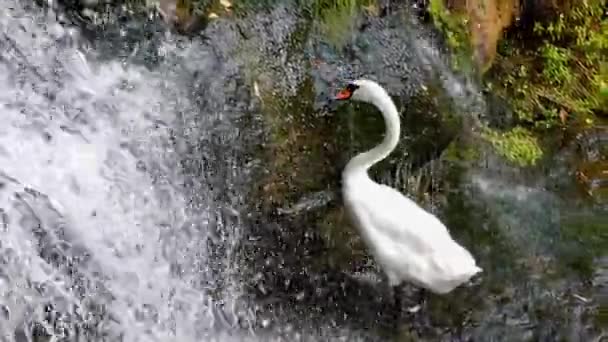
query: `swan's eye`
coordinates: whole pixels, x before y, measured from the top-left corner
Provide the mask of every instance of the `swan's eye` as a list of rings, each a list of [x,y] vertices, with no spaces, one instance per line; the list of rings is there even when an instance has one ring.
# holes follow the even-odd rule
[[[356,84],[350,83],[342,90],[336,95],[336,99],[339,100],[346,100],[351,98],[353,94],[354,91],[360,87]]]

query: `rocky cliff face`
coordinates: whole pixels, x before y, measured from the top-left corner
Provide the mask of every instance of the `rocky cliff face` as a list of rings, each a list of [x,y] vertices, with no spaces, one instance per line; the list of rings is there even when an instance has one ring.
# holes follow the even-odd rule
[[[496,48],[503,35],[504,31],[516,23],[532,28],[534,22],[549,20],[557,15],[568,11],[575,6],[583,2],[582,0],[441,0],[443,4],[450,12],[457,13],[462,16],[470,35],[470,42],[476,62],[482,71],[489,69],[496,56]]]
[[[187,132],[208,132],[208,137],[190,144],[182,167],[204,185],[208,180],[213,191],[188,190],[197,196],[211,196],[225,207],[227,214],[218,215],[228,228],[214,230],[210,244],[215,295],[220,298],[225,283],[243,290],[260,326],[284,331],[331,325],[359,334],[396,335],[402,340],[439,339],[459,340],[508,338],[521,341],[558,340],[576,331],[581,340],[592,340],[598,332],[591,321],[596,304],[588,270],[604,269],[605,258],[594,260],[606,250],[601,217],[575,210],[572,196],[546,190],[560,188],[570,191],[572,177],[564,154],[538,168],[518,168],[506,162],[480,139],[474,139],[471,126],[459,123],[478,111],[472,106],[477,94],[448,69],[434,35],[428,34],[407,13],[375,14],[365,9],[361,15],[343,16],[333,7],[320,17],[311,17],[309,9],[296,8],[291,1],[242,18],[229,16],[228,5],[197,12],[186,1],[159,0],[165,20],[181,31],[190,31],[190,19],[198,15],[207,26],[193,44],[205,48],[189,50],[175,68],[188,72],[184,79],[200,114],[174,129]],[[384,121],[375,109],[362,104],[343,105],[331,111],[320,106],[335,89],[354,77],[372,77],[388,88],[402,115],[403,139],[391,157],[371,170],[372,178],[402,191],[443,219],[458,241],[469,247],[484,265],[483,281],[443,297],[430,297],[424,310],[403,320],[397,329],[392,324],[393,298],[344,212],[340,194],[340,172],[349,158],[381,141]],[[491,65],[503,32],[532,8],[518,0],[440,1],[448,12],[462,14],[457,23],[469,31],[476,58],[486,68]],[[156,51],[147,38],[159,22],[142,21],[128,29],[131,46]],[[119,25],[94,36],[97,51],[113,51],[124,44]],[[601,169],[584,164],[577,175],[595,194],[604,183]],[[496,142],[506,155],[521,154],[527,135],[507,134],[511,138]],[[511,125],[502,110],[514,98],[506,95],[500,111],[483,110],[484,118],[501,129]],[[603,136],[598,133],[580,139],[581,150],[591,150]],[[238,236],[230,222],[245,222]],[[595,164],[602,160],[590,154],[585,160]],[[135,54],[135,47],[127,53],[108,53],[113,56]],[[406,298],[414,298],[414,289],[406,289]],[[337,48],[333,36],[340,36],[342,45]],[[523,100],[530,102],[530,93],[522,91]],[[518,89],[509,82],[504,88]],[[519,71],[523,63],[513,63]]]

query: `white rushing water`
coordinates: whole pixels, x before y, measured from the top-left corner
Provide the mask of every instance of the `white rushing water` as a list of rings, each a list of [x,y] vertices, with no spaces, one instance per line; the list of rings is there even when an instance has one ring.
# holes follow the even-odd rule
[[[129,61],[129,57],[100,58],[99,52],[85,48],[77,30],[58,24],[55,15],[14,0],[0,0],[0,67],[0,276],[0,341],[180,341],[212,341],[327,340],[329,335],[351,341],[360,340],[360,334],[330,327],[311,327],[305,335],[281,326],[276,332],[255,329],[255,307],[240,300],[234,260],[240,232],[240,212],[231,206],[240,183],[246,182],[246,170],[237,171],[235,157],[213,149],[215,144],[238,150],[233,141],[245,139],[237,127],[231,126],[224,87],[233,85],[223,77],[234,74],[235,64],[220,65],[200,43],[174,43],[169,36],[158,47],[157,53],[166,57],[153,71]],[[188,83],[197,72],[209,73],[204,85]],[[194,87],[200,87],[205,99],[192,97]],[[267,327],[271,318],[263,318],[259,323]],[[188,168],[179,166],[188,159]]]
[[[257,280],[244,279],[259,271],[254,260],[246,260],[237,268],[239,244],[247,245],[245,224],[258,213],[245,212],[252,174],[260,161],[247,148],[258,144],[255,105],[245,80],[249,63],[261,68],[264,77],[284,94],[293,94],[307,74],[304,61],[289,55],[290,34],[296,30],[297,18],[283,6],[240,22],[251,31],[249,39],[241,38],[234,23],[211,24],[205,32],[210,40],[180,40],[175,36],[153,33],[155,41],[147,39],[148,27],[136,27],[133,38],[125,30],[123,40],[102,36],[95,49],[88,49],[76,30],[58,24],[54,15],[19,0],[0,0],[0,197],[0,342],[51,341],[180,341],[373,341],[359,325],[365,319],[377,327],[384,306],[374,298],[368,300],[372,288],[362,282],[348,292],[334,280],[324,280],[325,273],[300,286],[321,300],[295,306],[288,292],[281,297],[272,293],[275,278],[269,277],[269,298],[256,302],[252,295],[238,287],[255,287]],[[508,230],[496,232],[524,259],[553,249],[560,243],[557,219],[563,214],[558,200],[539,184],[516,186],[510,177],[504,182],[489,171],[480,174],[468,173],[474,199],[488,203],[489,212]],[[432,44],[412,39],[409,45],[388,36],[401,53],[414,55],[407,89],[418,89],[423,69],[429,68],[441,75],[441,84],[459,107],[475,106],[471,88],[450,73]],[[161,57],[151,70],[139,64],[136,56],[113,55],[126,41],[150,48]],[[478,312],[484,328],[468,327],[481,337],[493,323],[526,332],[503,322],[505,314],[491,305]],[[371,49],[358,52],[371,59],[360,68],[378,74],[393,72],[377,61],[390,49]],[[263,252],[278,258],[274,246],[262,247],[264,277],[272,275],[283,266],[283,259],[273,265]],[[349,312],[354,323],[343,325],[314,312]],[[509,304],[518,315],[529,282],[516,278],[522,289]],[[497,270],[513,262],[510,254],[501,259],[490,253],[497,243],[484,249]],[[483,280],[509,284],[509,274],[488,272]],[[325,68],[328,75],[334,73],[344,61],[339,58]],[[282,301],[286,312],[269,310],[273,301]],[[266,221],[250,225],[266,232]],[[400,88],[404,78],[388,77]],[[494,228],[484,225],[471,236]],[[330,76],[316,83],[337,83]],[[554,291],[543,284],[536,286],[544,292]],[[295,325],[283,316],[293,313]],[[489,336],[504,336],[501,329]],[[368,40],[380,41],[373,33]],[[405,66],[389,59],[390,65]],[[429,176],[436,173],[430,164]],[[262,272],[252,278],[262,279]],[[35,336],[49,334],[52,338]]]
[[[97,62],[70,43],[77,39],[75,32],[63,27],[39,10],[22,8],[18,1],[2,0],[0,19],[0,191],[0,311],[0,341],[30,341],[42,325],[57,337],[66,336],[69,340],[148,341],[210,341],[217,318],[207,291],[212,284],[207,280],[205,221],[210,203],[191,203],[182,190],[183,177],[180,173],[178,153],[173,149],[171,129],[178,119],[175,113],[191,110],[191,104],[179,94],[178,79],[162,70],[152,71],[117,61]]]

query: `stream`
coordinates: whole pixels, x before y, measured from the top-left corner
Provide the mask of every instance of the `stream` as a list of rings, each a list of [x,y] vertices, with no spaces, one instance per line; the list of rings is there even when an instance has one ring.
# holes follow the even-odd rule
[[[60,12],[29,1],[0,0],[0,196],[0,341],[126,341],[600,341],[608,337],[605,307],[608,287],[608,207],[590,200],[576,187],[574,171],[582,143],[575,139],[534,168],[518,168],[501,159],[490,147],[475,141],[478,122],[493,122],[500,113],[479,88],[474,78],[453,73],[439,37],[404,6],[382,16],[356,15],[339,38],[328,40],[322,24],[288,0],[238,17],[211,21],[200,36],[186,37],[171,33],[157,15],[135,15],[98,26],[76,27]],[[369,107],[357,105],[331,107],[327,97],[348,80],[368,76],[385,85],[402,111],[403,135],[398,150],[371,173],[375,179],[405,191],[446,222],[454,237],[470,250],[484,271],[474,282],[444,296],[427,295],[420,312],[404,312],[399,322],[393,322],[392,298],[381,274],[342,216],[339,173],[350,157],[381,140],[382,120]],[[452,142],[481,145],[478,159],[449,157]],[[406,286],[406,302],[416,297],[413,286]]]

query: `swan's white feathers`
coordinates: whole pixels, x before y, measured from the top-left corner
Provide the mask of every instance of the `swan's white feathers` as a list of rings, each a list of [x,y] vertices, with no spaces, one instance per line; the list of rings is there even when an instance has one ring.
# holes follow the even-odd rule
[[[393,239],[406,239],[412,247],[421,252],[427,253],[439,248],[442,239],[448,231],[438,219],[424,210],[415,202],[394,189],[362,177],[356,183],[344,182],[344,195],[357,209],[365,212],[374,224],[375,229]],[[416,229],[407,229],[407,227],[421,227]]]
[[[385,271],[392,285],[396,285],[402,281],[408,281],[437,293],[447,293],[480,271],[470,253],[454,241],[445,226],[434,216],[426,211],[413,201],[390,187],[376,183],[365,177],[358,177],[356,182],[344,182],[344,196],[350,208],[350,213],[376,259]]]
[[[392,286],[407,281],[441,294],[449,292],[481,271],[472,255],[452,238],[449,232],[439,219],[399,192],[385,185],[375,183],[367,174],[367,170],[377,162],[387,157],[398,144],[400,132],[400,121],[398,112],[391,98],[381,86],[371,80],[357,80],[352,83],[357,86],[351,96],[352,100],[367,102],[376,106],[383,115],[386,125],[386,135],[381,143],[369,151],[361,153],[350,160],[343,172],[343,195],[346,207],[355,225],[359,230],[368,247],[387,276]]]

